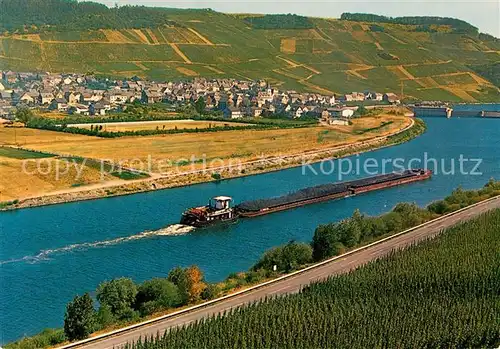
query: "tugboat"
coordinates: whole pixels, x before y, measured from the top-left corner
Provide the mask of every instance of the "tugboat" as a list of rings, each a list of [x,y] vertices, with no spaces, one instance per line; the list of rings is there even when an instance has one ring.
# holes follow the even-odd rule
[[[226,196],[220,196],[212,198],[209,202],[208,205],[189,209],[184,212],[181,219],[180,224],[197,227],[205,227],[211,225],[218,224],[216,223],[232,222],[238,219],[238,216],[232,206],[233,198]]]

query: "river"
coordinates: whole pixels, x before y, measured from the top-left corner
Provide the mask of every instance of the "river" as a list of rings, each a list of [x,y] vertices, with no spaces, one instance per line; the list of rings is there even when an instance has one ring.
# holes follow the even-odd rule
[[[221,194],[233,196],[236,202],[285,194],[296,189],[339,180],[337,174],[314,174],[310,167],[304,175],[302,167],[225,181],[112,198],[50,206],[0,213],[0,344],[39,332],[42,328],[62,326],[65,306],[75,295],[94,290],[100,282],[117,277],[129,277],[138,282],[155,277],[165,277],[172,267],[196,264],[203,270],[208,281],[222,280],[230,273],[248,269],[265,250],[292,240],[310,241],[316,226],[321,223],[338,221],[352,214],[357,207],[364,213],[374,215],[389,211],[397,202],[408,201],[423,205],[444,197],[457,187],[479,188],[493,177],[500,179],[500,120],[467,118],[459,119],[427,118],[428,130],[425,134],[410,142],[394,147],[382,149],[350,158],[361,163],[370,158],[377,160],[403,158],[406,164],[410,158],[443,158],[446,172],[450,170],[453,158],[458,171],[460,157],[482,160],[478,170],[480,175],[464,174],[444,175],[439,162],[437,170],[432,163],[429,168],[438,171],[431,180],[371,193],[338,201],[316,204],[253,219],[243,220],[236,224],[221,228],[213,228],[182,235],[167,236],[143,232],[154,231],[177,222],[184,208],[205,203],[209,197]],[[470,172],[475,166],[475,162],[466,162],[463,171]],[[367,175],[363,172],[346,175],[343,180]],[[320,165],[316,164],[311,168],[318,170]],[[500,109],[499,105],[486,107]]]

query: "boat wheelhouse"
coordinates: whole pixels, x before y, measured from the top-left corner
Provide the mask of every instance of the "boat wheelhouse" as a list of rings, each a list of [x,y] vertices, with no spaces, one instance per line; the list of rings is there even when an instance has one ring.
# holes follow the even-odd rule
[[[224,222],[230,222],[236,220],[237,216],[232,206],[233,198],[226,196],[218,196],[209,200],[208,205],[189,209],[183,213],[180,224],[198,227],[202,227]]]

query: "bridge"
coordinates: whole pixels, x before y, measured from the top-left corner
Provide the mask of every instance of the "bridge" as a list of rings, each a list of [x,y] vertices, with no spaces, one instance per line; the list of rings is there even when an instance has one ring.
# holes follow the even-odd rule
[[[413,108],[415,117],[445,117],[449,118],[454,117],[466,117],[489,118],[500,118],[500,111],[492,111],[478,110],[474,111],[468,110],[455,110],[449,107],[443,106],[417,106]]]

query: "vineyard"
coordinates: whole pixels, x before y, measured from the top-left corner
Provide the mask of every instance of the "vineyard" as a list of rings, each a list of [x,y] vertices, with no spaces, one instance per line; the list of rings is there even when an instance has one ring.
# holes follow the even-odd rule
[[[176,9],[122,6],[113,9],[93,2],[24,0],[21,8],[16,0],[2,0],[0,5],[0,64],[3,68],[17,71],[90,72],[100,75],[129,78],[135,76],[161,81],[189,78],[195,76],[213,78],[264,79],[283,89],[326,94],[341,94],[355,91],[400,92],[402,85],[406,99],[461,101],[498,101],[498,95],[496,67],[500,45],[499,40],[489,35],[478,34],[476,28],[458,19],[427,17],[411,17],[391,18],[371,15],[345,14],[342,19],[314,18],[292,15],[264,15],[226,14],[204,9]],[[479,74],[474,81],[448,80],[449,75]],[[407,69],[410,74],[402,75],[399,68]],[[439,81],[426,81],[437,76]]]
[[[453,347],[497,347],[500,339],[500,258],[500,209],[450,229],[437,238],[398,252],[345,275],[334,277],[306,288],[299,294],[268,300],[179,329],[175,329],[161,337],[147,339],[127,346],[127,349],[192,348],[369,348],[388,347],[392,348]]]

